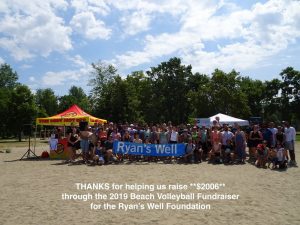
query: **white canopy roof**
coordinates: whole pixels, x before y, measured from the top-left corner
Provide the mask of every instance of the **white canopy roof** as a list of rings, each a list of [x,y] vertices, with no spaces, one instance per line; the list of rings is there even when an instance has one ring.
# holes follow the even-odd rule
[[[215,121],[217,116],[218,117],[221,119],[219,121],[221,125],[225,123],[225,124],[234,125],[234,123],[236,123],[241,126],[245,126],[249,125],[249,122],[247,120],[243,120],[238,118],[233,117],[220,113],[219,113],[215,115],[210,117],[210,122],[212,126],[214,119]]]

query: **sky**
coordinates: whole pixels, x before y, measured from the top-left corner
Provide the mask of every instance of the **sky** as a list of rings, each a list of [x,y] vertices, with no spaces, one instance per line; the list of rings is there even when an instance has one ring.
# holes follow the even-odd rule
[[[300,71],[300,0],[272,0],[266,1],[242,0],[114,0],[0,0],[0,63],[7,63],[18,73],[19,81],[29,86],[33,92],[41,88],[52,88],[58,96],[66,94],[72,85],[82,87],[88,95],[90,88],[88,82],[93,76],[91,63],[103,62],[114,65],[118,70],[119,74],[124,77],[134,71],[141,70],[145,71],[173,57],[179,57],[185,65],[192,65],[193,71],[210,75],[217,68],[227,72],[234,69],[244,76],[248,76],[254,79],[267,80],[278,78],[281,71],[289,65]]]

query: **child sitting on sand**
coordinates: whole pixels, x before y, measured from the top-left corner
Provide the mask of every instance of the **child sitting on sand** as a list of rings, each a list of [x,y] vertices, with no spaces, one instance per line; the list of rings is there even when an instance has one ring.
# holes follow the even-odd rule
[[[98,141],[97,144],[98,145],[94,147],[93,154],[93,160],[95,164],[103,165],[104,163],[104,156],[102,151],[101,142],[102,141]]]

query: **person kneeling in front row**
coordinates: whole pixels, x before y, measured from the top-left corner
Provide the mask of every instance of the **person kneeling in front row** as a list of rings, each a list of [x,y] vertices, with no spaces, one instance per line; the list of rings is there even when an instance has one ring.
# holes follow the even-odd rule
[[[193,161],[193,157],[195,149],[195,144],[193,144],[191,136],[188,140],[188,143],[186,144],[185,151],[185,155],[183,157],[185,163],[192,163]]]

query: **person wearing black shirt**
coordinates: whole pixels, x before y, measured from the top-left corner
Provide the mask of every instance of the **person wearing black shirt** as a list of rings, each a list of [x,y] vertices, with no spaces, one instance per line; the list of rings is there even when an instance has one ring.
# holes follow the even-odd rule
[[[105,141],[104,146],[104,150],[103,155],[104,153],[105,162],[108,163],[112,161],[110,160],[116,161],[116,159],[113,155],[113,139],[111,134],[109,137],[108,135],[108,139],[109,140]]]
[[[76,154],[76,150],[79,149],[80,149],[80,143],[79,134],[79,130],[76,129],[76,127],[71,127],[67,132],[67,145],[69,149],[70,155],[70,160],[73,161],[75,160]]]

